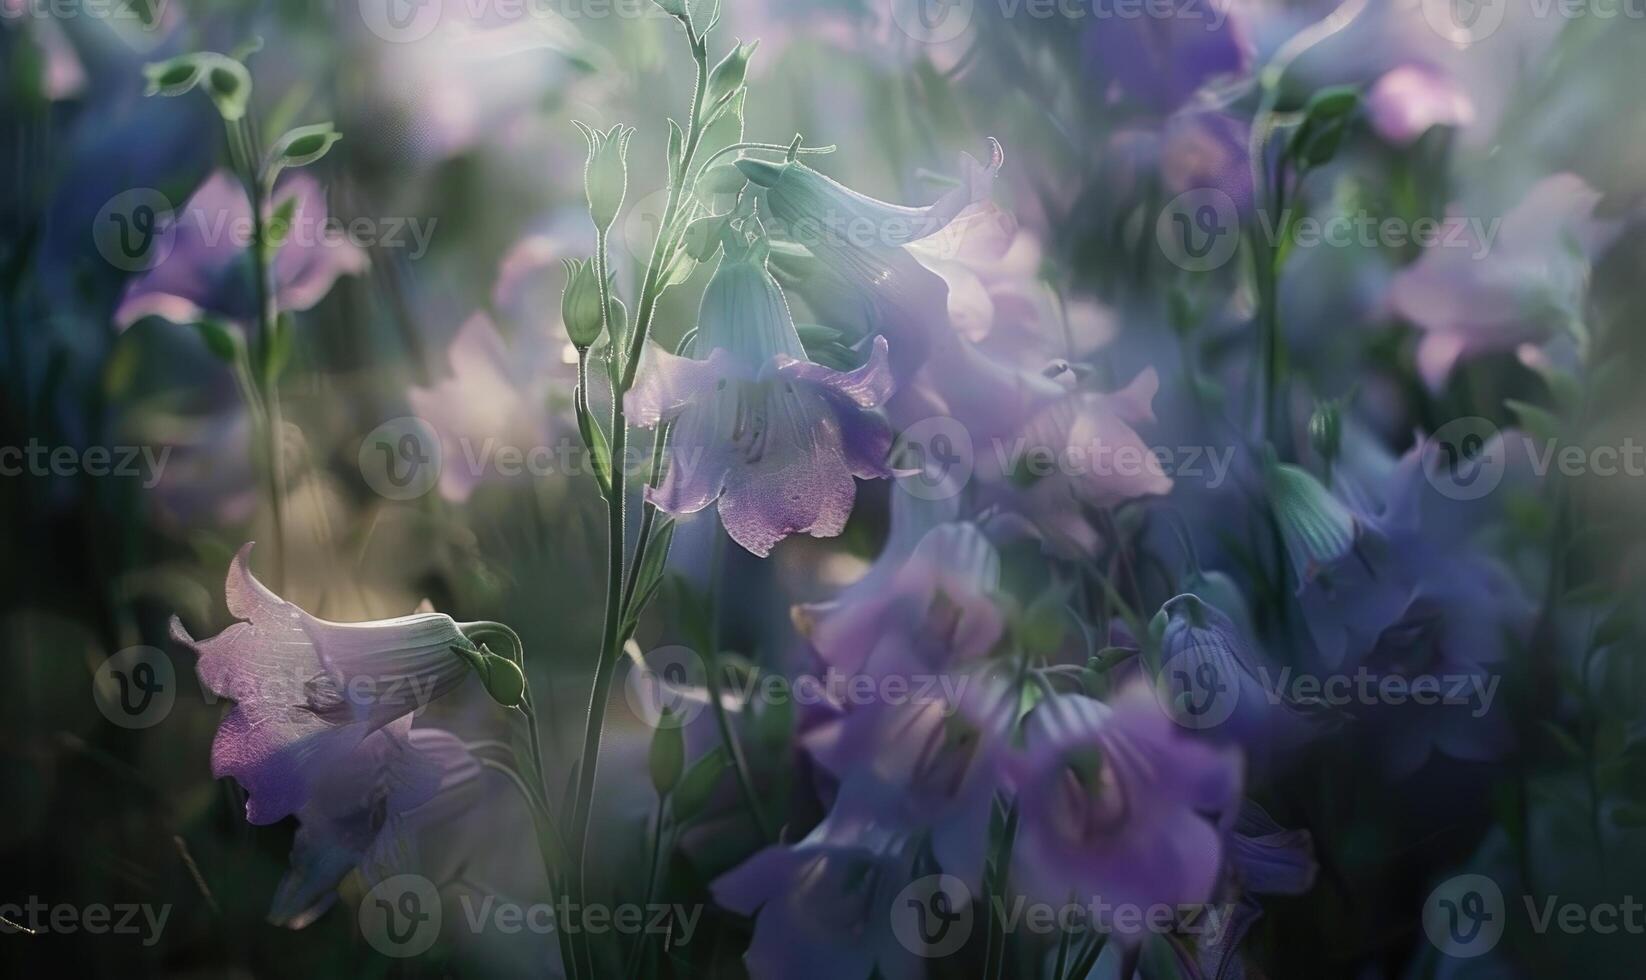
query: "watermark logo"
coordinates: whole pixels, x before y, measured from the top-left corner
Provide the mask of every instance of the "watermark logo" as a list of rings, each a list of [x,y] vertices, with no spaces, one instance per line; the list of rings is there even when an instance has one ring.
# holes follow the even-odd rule
[[[360,14],[368,29],[377,36],[392,43],[411,43],[427,37],[437,28],[442,18],[443,0],[359,0]]]
[[[937,45],[952,41],[964,34],[971,25],[975,11],[975,0],[888,0],[892,22],[900,32],[918,43]]]
[[[111,265],[124,272],[139,272],[154,268],[169,257],[175,244],[174,207],[165,195],[153,188],[134,188],[114,196],[98,211],[93,224],[93,243],[100,255]]]
[[[374,491],[389,500],[408,501],[425,495],[437,484],[443,468],[443,455],[439,436],[429,422],[414,416],[403,416],[378,425],[361,443],[358,461],[363,478]]]
[[[895,898],[890,912],[893,934],[901,945],[912,954],[927,958],[941,958],[958,951],[970,937],[974,918],[972,895],[964,882],[953,875],[935,874],[919,878],[909,883]]]
[[[904,474],[896,481],[899,488],[915,497],[926,500],[943,500],[956,496],[973,476],[976,464],[974,444],[966,427],[956,419],[944,416],[933,416],[914,423],[899,433],[891,457]]]
[[[361,933],[373,948],[384,955],[395,958],[407,958],[419,955],[433,946],[440,933],[442,912],[440,896],[432,881],[420,875],[402,874],[385,879],[370,890],[359,907],[358,916]]]
[[[657,238],[660,233],[669,202],[669,191],[665,188],[645,195],[626,206],[627,213],[622,221],[622,238],[625,248],[636,261],[643,263],[649,261]]]
[[[1421,0],[1423,17],[1433,31],[1447,41],[1460,47],[1466,47],[1484,40],[1492,35],[1502,26],[1506,12],[1508,0]]]
[[[171,659],[162,651],[150,646],[137,646],[122,650],[105,660],[96,670],[93,680],[93,697],[100,711],[110,722],[124,728],[137,730],[149,728],[163,721],[172,710],[176,696],[176,675]]]
[[[684,646],[668,645],[651,650],[640,662],[633,662],[625,682],[625,697],[634,715],[652,728],[684,726],[697,717],[708,704],[701,694],[705,689],[707,677],[703,661],[696,652]]]
[[[1235,671],[1213,660],[1194,656],[1181,656],[1161,666],[1154,687],[1157,700],[1168,716],[1181,727],[1198,731],[1213,729],[1227,721],[1235,711],[1240,699],[1240,686],[1235,680]]]
[[[1159,215],[1156,225],[1156,240],[1162,252],[1170,262],[1187,271],[1204,272],[1219,268],[1232,258],[1238,246],[1240,225],[1238,207],[1229,195],[1215,188],[1201,188],[1184,192],[1169,202]]]
[[[1506,912],[1502,893],[1495,881],[1484,875],[1466,874],[1447,879],[1430,894],[1423,907],[1422,924],[1428,939],[1445,955],[1460,958],[1471,958],[1485,954],[1497,945],[1504,931]]]
[[[1473,501],[1490,494],[1502,481],[1506,467],[1506,460],[1497,427],[1487,419],[1472,416],[1457,419],[1442,425],[1420,447],[1422,469],[1430,485],[1444,496],[1457,501]]]

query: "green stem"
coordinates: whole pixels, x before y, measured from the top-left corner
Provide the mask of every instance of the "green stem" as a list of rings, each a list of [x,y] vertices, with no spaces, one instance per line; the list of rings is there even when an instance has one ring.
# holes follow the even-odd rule
[[[266,212],[272,200],[272,189],[252,154],[252,141],[248,122],[243,119],[229,126],[231,150],[239,163],[252,214],[253,232],[252,253],[257,314],[252,382],[261,399],[261,431],[273,529],[274,576],[277,589],[284,585],[286,564],[284,497],[285,479],[283,444],[283,418],[277,380],[273,373],[272,352],[278,316],[276,291],[272,282],[272,243],[267,241]]]

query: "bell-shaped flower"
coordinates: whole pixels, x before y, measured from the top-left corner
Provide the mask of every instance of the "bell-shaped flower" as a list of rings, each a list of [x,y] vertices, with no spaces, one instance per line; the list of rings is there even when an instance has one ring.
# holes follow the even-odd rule
[[[450,734],[434,730],[412,731],[412,717],[406,714],[368,735],[333,767],[315,775],[312,796],[297,812],[299,827],[292,842],[291,867],[278,886],[268,917],[272,923],[294,929],[304,928],[335,902],[339,883],[350,873],[361,868],[370,884],[394,874],[394,863],[378,860],[390,854],[407,833],[408,818],[436,795],[462,764],[473,765]]]
[[[1086,70],[1105,88],[1104,96],[1118,95],[1163,114],[1180,107],[1210,83],[1221,78],[1244,75],[1251,69],[1252,45],[1242,12],[1229,0],[1171,0],[1162,8],[1154,8],[1144,17],[1093,17],[1083,40]]]
[[[1058,696],[1038,704],[1025,725],[1025,749],[1014,765],[1020,823],[1013,851],[1014,879],[1028,896],[1052,903],[1106,901],[1113,906],[1194,905],[1211,899],[1223,863],[1225,830],[1238,813],[1243,769],[1239,750],[1195,739],[1162,711],[1147,683],[1133,683],[1121,689],[1108,704],[1077,695]]]
[[[250,202],[241,183],[221,170],[207,179],[169,223],[170,246],[158,262],[126,286],[114,315],[115,325],[122,330],[148,315],[186,324],[214,316],[247,325],[257,319],[257,292],[250,251],[253,227]],[[305,311],[320,302],[341,275],[362,273],[368,264],[366,254],[331,223],[319,184],[306,173],[290,172],[276,185],[272,208],[292,207],[286,238],[276,252],[271,273],[275,305],[282,311]]]
[[[893,902],[911,879],[915,848],[907,832],[886,826],[848,804],[838,806],[809,834],[797,844],[768,846],[714,881],[710,887],[716,904],[755,919],[754,934],[743,961],[753,980],[867,980],[872,975],[899,978],[917,976],[921,961],[899,941],[893,927]]]
[[[961,154],[957,185],[928,207],[893,205],[856,192],[797,161],[780,164],[744,159],[736,164],[760,190],[777,244],[773,261],[786,286],[796,289],[817,317],[841,328],[891,338],[896,376],[906,380],[931,353],[942,348],[953,334],[948,318],[947,288],[942,279],[918,262],[905,247],[943,233],[966,209],[984,200],[1003,161],[1003,150],[993,139],[987,167],[968,154]]]
[[[212,639],[194,640],[174,618],[173,638],[198,653],[197,673],[205,690],[235,702],[222,720],[212,746],[212,771],[215,778],[233,777],[247,790],[247,819],[254,824],[270,824],[298,811],[312,799],[319,784],[372,734],[458,687],[480,655],[451,617],[431,612],[372,622],[345,624],[322,621],[276,595],[254,577],[248,567],[249,543],[231,562],[226,585],[227,608],[239,621]]]
[[[882,825],[929,833],[934,857],[945,873],[956,875],[972,887],[980,887],[988,840],[988,827],[997,792],[1004,787],[1005,765],[1016,703],[1014,686],[988,670],[945,673],[928,685],[922,675],[908,675],[910,695],[889,695],[870,704],[852,705],[839,716],[810,728],[802,738],[808,754],[841,783],[837,798],[847,807],[871,813]]]
[[[647,499],[668,513],[694,513],[718,501],[720,517],[730,536],[753,554],[765,557],[776,543],[793,532],[828,538],[842,532],[855,500],[854,478],[871,479],[889,476],[890,426],[872,410],[884,402],[892,389],[885,338],[876,338],[865,365],[845,373],[808,361],[783,292],[767,270],[768,244],[756,221],[750,235],[740,231],[726,237],[724,258],[704,292],[695,344],[705,359],[674,356],[655,346],[625,404],[631,421],[649,427],[674,419],[666,477],[658,487],[647,490]]]
[[[1505,713],[1497,703],[1498,673],[1517,643],[1528,643],[1536,609],[1507,567],[1480,546],[1479,534],[1500,512],[1486,500],[1461,500],[1445,494],[1431,477],[1444,465],[1440,444],[1423,439],[1397,460],[1359,426],[1345,426],[1344,454],[1334,469],[1334,487],[1368,529],[1361,560],[1347,562],[1300,593],[1299,603],[1321,666],[1335,671],[1365,670],[1375,678],[1396,677],[1416,694],[1418,682],[1442,686],[1438,696],[1359,706],[1351,714],[1371,727],[1382,759],[1393,773],[1408,774],[1437,752],[1456,759],[1483,760],[1499,757],[1512,738]],[[1478,457],[1503,467],[1496,499],[1508,497],[1510,487],[1530,482],[1536,467],[1523,438],[1509,432],[1489,440]]]
[[[1385,141],[1402,146],[1413,143],[1435,126],[1464,127],[1475,120],[1474,104],[1460,83],[1449,73],[1426,63],[1414,62],[1399,66],[1382,75],[1372,86],[1366,97],[1367,114],[1373,128]]]
[[[1242,745],[1254,763],[1287,746],[1308,733],[1304,716],[1283,700],[1271,697],[1277,671],[1257,652],[1251,638],[1228,615],[1196,594],[1185,593],[1167,601],[1161,608],[1160,666],[1155,678],[1156,695],[1171,718],[1185,729]]]
[[[1004,631],[1004,619],[993,598],[1000,588],[1000,558],[994,546],[975,523],[954,521],[933,527],[910,549],[888,547],[865,576],[832,601],[795,607],[794,620],[828,665],[852,674],[866,670],[875,674],[915,666],[932,671],[982,658],[992,650]],[[894,523],[900,512],[914,509],[901,492],[894,497]]]
[[[1395,275],[1389,287],[1389,302],[1394,311],[1424,332],[1417,353],[1419,373],[1432,389],[1439,389],[1459,362],[1493,352],[1535,350],[1581,316],[1591,260],[1613,239],[1620,223],[1597,218],[1594,213],[1602,195],[1574,174],[1560,172],[1534,184],[1500,222],[1472,223],[1463,236],[1448,235]]]
[[[1143,370],[1122,389],[1104,393],[1084,389],[1067,361],[1055,360],[1041,370],[1029,371],[996,361],[965,341],[959,341],[942,357],[934,360],[916,383],[927,404],[899,412],[899,421],[912,423],[929,416],[945,416],[958,422],[970,443],[970,457],[984,500],[1025,517],[1041,533],[1049,550],[1064,556],[1091,556],[1100,543],[1087,511],[1169,493],[1174,485],[1153,450],[1144,443],[1136,427],[1154,420],[1152,406],[1159,380],[1153,368]]]

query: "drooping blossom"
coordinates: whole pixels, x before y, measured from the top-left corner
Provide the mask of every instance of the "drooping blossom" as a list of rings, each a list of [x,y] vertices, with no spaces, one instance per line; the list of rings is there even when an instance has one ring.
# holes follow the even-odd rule
[[[799,843],[766,847],[710,885],[716,903],[736,913],[755,918],[754,935],[743,961],[754,980],[789,978],[809,980],[866,980],[873,974],[901,978],[915,975],[921,963],[893,932],[893,901],[910,880],[915,854],[909,835],[849,806],[838,806]]]
[[[444,499],[464,502],[488,476],[498,477],[497,451],[512,448],[528,454],[557,451],[556,435],[564,446],[572,446],[574,437],[568,429],[556,425],[551,398],[558,395],[561,402],[569,402],[571,388],[565,382],[565,365],[557,363],[557,352],[535,331],[519,331],[506,340],[488,314],[475,312],[457,332],[448,353],[452,373],[429,387],[413,387],[406,396],[414,413],[432,426],[441,439],[443,459],[439,487]]]
[[[1414,771],[1435,751],[1459,759],[1491,759],[1502,752],[1508,735],[1501,712],[1484,702],[1516,639],[1527,637],[1534,607],[1502,563],[1481,551],[1475,538],[1495,507],[1446,497],[1429,477],[1444,463],[1440,444],[1423,439],[1397,461],[1368,437],[1357,434],[1347,444],[1333,481],[1370,532],[1360,561],[1343,562],[1335,572],[1305,589],[1298,599],[1321,666],[1337,672],[1363,668],[1376,677],[1395,676],[1410,684],[1420,677],[1466,679],[1474,698],[1469,704],[1420,702],[1360,706],[1354,714],[1375,726],[1385,761],[1398,774]],[[1516,452],[1525,442],[1512,433],[1493,438],[1482,450],[1482,459],[1497,459],[1517,481],[1530,471],[1531,461]]]
[[[1026,720],[1023,755],[1013,762],[1020,821],[1013,851],[1013,879],[1026,894],[1051,903],[1105,901],[1113,906],[1194,905],[1210,900],[1225,856],[1224,832],[1235,817],[1241,795],[1242,765],[1238,750],[1197,740],[1170,720],[1145,682],[1123,687],[1108,704],[1073,694],[1044,700]]]
[[[1231,0],[1175,0],[1165,8],[1151,8],[1146,16],[1093,17],[1083,39],[1086,70],[1108,91],[1163,116],[1181,107],[1202,89],[1218,80],[1247,74],[1252,61],[1252,43],[1241,12]]]
[[[1455,79],[1443,71],[1424,63],[1409,63],[1391,70],[1380,77],[1372,86],[1366,97],[1367,112],[1373,129],[1388,142],[1398,145],[1409,145],[1435,126],[1463,127],[1471,123],[1475,117],[1473,102]]]
[[[174,639],[196,651],[201,685],[213,695],[233,700],[212,744],[212,771],[215,778],[232,777],[247,790],[247,819],[254,824],[270,824],[298,811],[312,799],[320,782],[359,748],[366,737],[456,688],[466,677],[470,666],[453,648],[473,648],[451,617],[431,612],[372,622],[341,624],[317,619],[269,590],[249,572],[250,543],[231,562],[226,585],[227,608],[239,621],[213,638],[195,641],[175,618],[171,627]]]
[[[625,404],[631,420],[644,427],[675,419],[668,472],[661,485],[648,491],[648,499],[669,513],[694,513],[718,501],[720,517],[730,537],[754,554],[765,557],[776,543],[793,532],[831,538],[842,531],[856,496],[854,480],[889,476],[890,429],[882,417],[869,411],[886,401],[892,386],[885,338],[876,338],[864,365],[848,373],[809,362],[782,291],[767,270],[768,242],[758,227],[726,236],[724,259],[703,293],[695,349],[707,352],[703,359],[674,356],[654,346]]]
[[[1174,195],[1194,191],[1216,191],[1226,195],[1237,211],[1244,213],[1254,205],[1254,187],[1249,145],[1250,123],[1229,114],[1217,111],[1185,110],[1167,120],[1162,130],[1159,148],[1159,164],[1162,181],[1167,191]]]
[[[896,375],[902,382],[934,351],[942,348],[952,336],[945,283],[913,257],[907,246],[942,232],[965,211],[985,198],[1005,158],[999,143],[991,140],[991,155],[987,167],[968,154],[960,154],[958,185],[927,207],[895,205],[863,195],[797,161],[779,164],[745,158],[736,164],[760,191],[776,242],[774,264],[785,285],[796,290],[818,317],[831,325],[886,337],[891,341]]]
[[[446,740],[456,741],[444,732],[413,732],[409,713],[372,732],[328,770],[316,772],[311,798],[295,812],[300,825],[294,838],[289,872],[284,876],[271,903],[270,922],[294,929],[304,928],[336,902],[338,885],[347,874],[368,863],[368,856],[392,851],[394,839],[404,834],[406,816],[435,796],[445,778],[443,753],[452,748]],[[394,872],[391,867],[368,867],[367,881],[372,884]]]
[[[1594,213],[1601,195],[1573,173],[1559,173],[1536,182],[1500,222],[1485,225],[1485,237],[1471,231],[1467,242],[1434,245],[1392,279],[1388,298],[1392,309],[1423,332],[1416,356],[1419,373],[1432,390],[1442,387],[1458,363],[1486,354],[1537,346],[1558,336],[1581,315],[1591,261],[1615,236],[1618,223],[1597,218]]]
[[[1170,492],[1173,482],[1134,427],[1153,421],[1152,402],[1159,385],[1154,369],[1145,369],[1120,390],[1104,393],[1084,389],[1078,373],[1062,358],[1051,358],[1042,370],[1023,370],[989,357],[962,339],[927,367],[897,407],[897,421],[907,427],[933,417],[952,419],[964,430],[982,497],[1030,520],[1041,533],[1049,549],[1061,555],[1091,555],[1100,542],[1087,512]]]
[[[1000,586],[1000,560],[995,548],[975,523],[954,521],[933,527],[909,550],[887,548],[864,578],[832,601],[797,607],[794,618],[828,665],[849,673],[867,672],[879,674],[903,668],[940,669],[977,660],[992,651],[1004,631],[1004,617],[993,599]]]
[[[922,266],[942,277],[948,289],[947,305],[951,327],[962,337],[1002,357],[1034,357],[1047,346],[1063,351],[1067,357],[1083,357],[1111,340],[1117,328],[1112,311],[1089,299],[1059,300],[1042,278],[1044,253],[1040,240],[994,203],[985,201],[969,207],[939,233],[907,246],[909,251]]]
[[[1253,767],[1309,732],[1304,717],[1283,700],[1277,702],[1269,696],[1277,671],[1257,650],[1251,636],[1211,602],[1187,592],[1168,601],[1160,607],[1165,626],[1159,639],[1160,665],[1155,681],[1156,693],[1167,713],[1183,728],[1243,746]]]
[[[250,252],[252,221],[250,205],[243,186],[226,171],[212,174],[170,220],[171,243],[160,261],[126,286],[113,318],[117,327],[124,329],[146,316],[156,316],[178,323],[193,323],[212,316],[248,325],[257,319],[257,292]],[[289,172],[279,183],[273,195],[273,209],[292,204],[288,235],[276,253],[271,274],[275,305],[284,312],[310,309],[328,293],[339,276],[363,272],[368,262],[365,253],[331,224],[319,184],[307,173]]]
[[[842,706],[837,717],[812,726],[802,738],[808,754],[840,782],[836,805],[871,814],[881,825],[929,834],[933,856],[944,872],[960,878],[973,888],[980,887],[988,842],[988,828],[997,793],[1005,787],[1007,751],[1010,741],[1015,688],[988,670],[952,670],[937,675],[938,683],[926,687],[920,682],[931,673],[909,673],[910,695]]]

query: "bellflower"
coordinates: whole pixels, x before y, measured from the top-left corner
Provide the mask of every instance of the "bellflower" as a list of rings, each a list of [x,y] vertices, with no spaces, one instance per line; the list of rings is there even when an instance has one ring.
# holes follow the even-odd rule
[[[1372,86],[1366,97],[1366,107],[1372,127],[1385,140],[1396,145],[1410,145],[1435,126],[1465,127],[1474,121],[1475,113],[1473,102],[1457,81],[1448,73],[1425,63],[1408,63],[1383,74]]]
[[[732,911],[755,918],[754,937],[743,960],[753,980],[788,978],[799,980],[866,980],[873,974],[895,979],[918,976],[919,961],[900,943],[892,929],[892,902],[910,880],[915,851],[906,832],[886,827],[849,805],[837,807],[809,834],[797,844],[769,846],[714,881],[711,888],[716,903]]]
[[[469,663],[453,649],[472,647],[457,624],[447,615],[431,612],[374,622],[343,624],[319,620],[272,592],[254,577],[247,566],[251,545],[242,548],[230,565],[226,587],[228,610],[240,621],[213,638],[195,641],[174,618],[173,638],[198,653],[198,674],[204,689],[236,702],[224,717],[212,747],[213,777],[233,777],[247,790],[247,819],[254,824],[270,824],[298,811],[312,799],[321,780],[357,750],[367,736],[457,687],[467,677]]]
[[[1231,0],[1173,0],[1164,11],[1151,7],[1148,16],[1094,18],[1083,39],[1086,68],[1100,84],[1141,105],[1162,114],[1178,109],[1206,85],[1220,78],[1248,73],[1253,49],[1246,26]]]
[[[1005,158],[999,143],[991,139],[991,156],[987,167],[968,154],[961,154],[958,185],[927,207],[910,207],[887,203],[854,191],[797,161],[780,164],[748,159],[736,161],[739,168],[759,189],[779,243],[804,248],[798,257],[781,247],[776,254],[780,272],[797,286],[806,302],[833,324],[838,316],[851,326],[861,322],[867,331],[892,338],[897,378],[904,379],[934,350],[941,348],[951,334],[944,283],[912,257],[905,247],[940,233],[970,207],[984,199]]]
[[[1155,690],[1168,714],[1186,729],[1238,742],[1253,756],[1263,756],[1303,734],[1302,717],[1285,704],[1271,704],[1264,678],[1274,671],[1256,649],[1248,634],[1220,609],[1195,594],[1184,594],[1167,601],[1160,609],[1165,624],[1160,639],[1160,667]]]
[[[522,330],[506,341],[488,315],[476,312],[459,329],[448,352],[452,374],[428,387],[413,387],[406,396],[413,411],[432,426],[441,438],[445,462],[438,485],[445,500],[465,502],[486,476],[484,465],[498,446],[548,447],[557,432],[569,439],[570,429],[557,425],[549,399],[558,394],[563,403],[569,400],[569,389],[557,385],[566,373],[552,345],[535,330]]]
[[[1418,370],[1432,390],[1441,387],[1458,363],[1487,353],[1532,348],[1559,335],[1562,326],[1580,318],[1590,262],[1614,237],[1619,223],[1597,219],[1593,213],[1601,195],[1574,174],[1564,173],[1544,178],[1527,190],[1522,200],[1496,224],[1485,226],[1484,237],[1472,231],[1469,247],[1435,245],[1394,276],[1388,295],[1393,310],[1423,331],[1417,354]]]
[[[647,490],[647,499],[668,513],[692,513],[719,501],[719,515],[729,535],[750,552],[763,557],[784,537],[797,532],[819,537],[834,537],[843,529],[856,497],[853,477],[869,479],[889,476],[890,429],[883,418],[868,411],[882,404],[892,391],[885,338],[876,338],[866,364],[851,372],[836,371],[808,361],[782,291],[767,270],[768,245],[758,230],[750,239],[727,236],[724,256],[702,297],[696,346],[708,355],[702,360],[675,356],[653,346],[635,387],[625,397],[630,419],[644,427],[675,419],[668,472],[660,486]]]
[[[412,717],[406,714],[368,735],[333,767],[315,775],[312,797],[297,812],[299,826],[293,841],[290,870],[282,880],[271,905],[269,921],[294,929],[305,927],[335,902],[337,886],[345,876],[365,864],[370,853],[386,854],[405,833],[407,816],[435,796],[449,777],[446,772],[468,756],[447,732],[412,730]],[[388,876],[392,871],[378,867],[366,875],[371,882]]]
[[[173,218],[171,251],[161,261],[128,284],[114,313],[115,325],[123,330],[146,316],[157,316],[178,323],[193,323],[209,317],[219,317],[245,324],[256,320],[256,290],[250,254],[252,220],[250,204],[241,183],[221,170],[209,177]],[[289,234],[276,253],[272,271],[276,305],[280,310],[303,311],[318,303],[341,275],[361,273],[367,266],[367,255],[349,240],[336,238],[328,227],[328,214],[318,183],[305,173],[288,173],[275,189],[272,205],[276,209],[295,199]]]
[[[1299,604],[1323,665],[1333,669],[1364,668],[1374,676],[1466,678],[1475,700],[1468,704],[1424,704],[1417,702],[1374,706],[1365,719],[1378,730],[1386,763],[1398,774],[1416,770],[1436,750],[1454,758],[1478,760],[1497,757],[1509,737],[1500,712],[1492,712],[1496,672],[1509,655],[1513,639],[1529,636],[1534,606],[1502,565],[1479,551],[1472,540],[1491,509],[1444,497],[1430,481],[1425,467],[1438,466],[1439,445],[1422,440],[1397,461],[1358,431],[1350,430],[1336,482],[1374,533],[1362,562],[1346,562],[1330,582],[1320,582],[1302,592]],[[1506,470],[1518,477],[1531,465],[1509,451],[1523,441],[1512,436],[1494,438],[1483,451],[1483,458],[1503,458]]]
[[[1224,857],[1224,822],[1234,820],[1241,792],[1242,764],[1238,750],[1195,740],[1163,713],[1147,684],[1135,683],[1122,688],[1108,704],[1072,694],[1041,702],[1026,722],[1024,751],[1014,764],[1020,823],[1013,851],[1014,877],[1026,894],[1047,902],[1104,900],[1112,905],[1199,904],[1211,898]]]
[[[871,813],[885,826],[929,832],[933,855],[945,872],[959,877],[971,887],[980,887],[988,840],[989,821],[997,791],[1003,787],[1014,704],[1013,687],[985,671],[944,674],[941,685],[909,698],[851,707],[835,719],[816,725],[803,736],[808,753],[841,782],[836,805]]]
[[[1059,358],[1041,370],[1025,371],[991,358],[964,341],[958,341],[944,357],[935,360],[916,385],[927,403],[900,410],[900,421],[914,422],[929,415],[945,415],[961,423],[970,438],[983,497],[1030,520],[1045,538],[1047,547],[1060,555],[1091,555],[1100,543],[1086,513],[1086,508],[1110,508],[1131,500],[1170,493],[1172,481],[1134,427],[1153,420],[1152,403],[1159,386],[1156,371],[1146,368],[1121,390],[1102,393],[1079,389],[1075,372]]]
[[[927,532],[906,556],[882,555],[875,565],[893,565],[895,571],[875,570],[832,602],[798,607],[795,618],[827,664],[849,673],[868,669],[877,673],[901,666],[907,658],[928,671],[986,656],[1000,639],[1005,623],[992,595],[999,590],[1000,560],[995,548],[974,523],[945,523]]]

